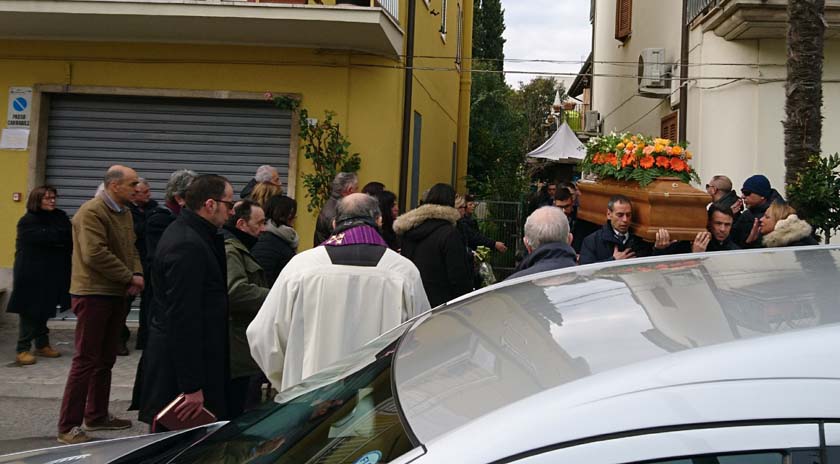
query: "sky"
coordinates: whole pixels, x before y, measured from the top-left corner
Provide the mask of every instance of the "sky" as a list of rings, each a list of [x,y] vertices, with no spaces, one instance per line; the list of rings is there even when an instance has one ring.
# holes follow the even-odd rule
[[[502,0],[506,29],[504,35],[506,42],[504,47],[506,71],[524,71],[529,74],[507,73],[506,80],[511,86],[518,87],[520,82],[527,82],[538,76],[540,72],[555,72],[577,74],[591,49],[591,26],[589,20],[590,0]],[[538,62],[514,62],[509,59],[571,61],[575,63],[561,64]],[[567,88],[575,78],[571,77],[557,77],[564,80]]]

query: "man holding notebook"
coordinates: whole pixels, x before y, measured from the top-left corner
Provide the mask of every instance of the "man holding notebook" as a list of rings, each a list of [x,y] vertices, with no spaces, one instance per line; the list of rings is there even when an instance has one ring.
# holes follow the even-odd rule
[[[149,318],[149,336],[143,357],[141,390],[139,394],[139,420],[152,424],[156,416],[179,396],[185,397],[174,409],[178,419],[184,422],[195,419],[207,410],[221,420],[227,418],[227,394],[229,380],[228,316],[227,277],[224,241],[219,229],[233,213],[233,188],[223,176],[203,175],[195,178],[186,191],[186,207],[164,233],[157,247],[152,269],[153,295]]]

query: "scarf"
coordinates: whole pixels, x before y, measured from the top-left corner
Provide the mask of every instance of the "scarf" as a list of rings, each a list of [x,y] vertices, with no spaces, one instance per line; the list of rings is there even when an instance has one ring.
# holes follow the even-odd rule
[[[293,228],[284,224],[276,225],[273,221],[269,220],[266,225],[266,232],[273,234],[288,243],[291,248],[297,249],[299,242],[299,236]]]
[[[227,223],[223,227],[224,231],[228,233],[233,237],[237,239],[249,250],[256,244],[258,240],[257,237],[254,237],[249,234],[242,231],[233,226],[229,226]]]
[[[378,229],[373,222],[365,218],[353,218],[343,221],[337,225],[333,233],[323,244],[325,246],[342,246],[358,244],[368,244],[386,247],[388,246],[380,234]]]
[[[177,216],[180,213],[181,207],[178,203],[174,201],[166,200],[165,203],[166,207],[174,214]]]

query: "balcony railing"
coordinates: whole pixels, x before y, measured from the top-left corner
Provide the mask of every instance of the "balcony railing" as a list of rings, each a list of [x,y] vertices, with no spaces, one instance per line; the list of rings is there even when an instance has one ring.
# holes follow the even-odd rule
[[[716,5],[721,0],[688,0],[687,11],[687,23],[689,24],[702,14],[703,14]]]
[[[399,0],[335,0],[335,4],[340,5],[353,5],[363,7],[379,7],[386,11],[395,21],[399,22]],[[322,1],[317,2],[314,0],[307,0],[306,3],[311,4],[321,4]],[[269,0],[273,2],[283,2],[284,0]],[[295,3],[295,0],[285,0],[291,3]],[[267,0],[260,0],[264,2]]]
[[[376,2],[396,20],[399,22],[399,0],[380,0]]]

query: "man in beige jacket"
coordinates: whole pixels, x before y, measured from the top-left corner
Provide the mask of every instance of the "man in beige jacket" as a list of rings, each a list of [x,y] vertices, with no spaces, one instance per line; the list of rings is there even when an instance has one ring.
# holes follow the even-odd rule
[[[104,178],[104,190],[81,206],[73,218],[73,249],[71,287],[71,307],[77,318],[75,334],[75,354],[66,384],[58,426],[58,441],[67,444],[83,443],[91,439],[84,431],[125,429],[131,426],[131,421],[115,418],[108,410],[111,381],[111,370],[115,362],[119,336],[127,314],[126,296],[139,294],[144,286],[141,264],[136,250],[132,216],[128,207],[138,181],[137,173],[129,168],[117,165],[108,170]]]

